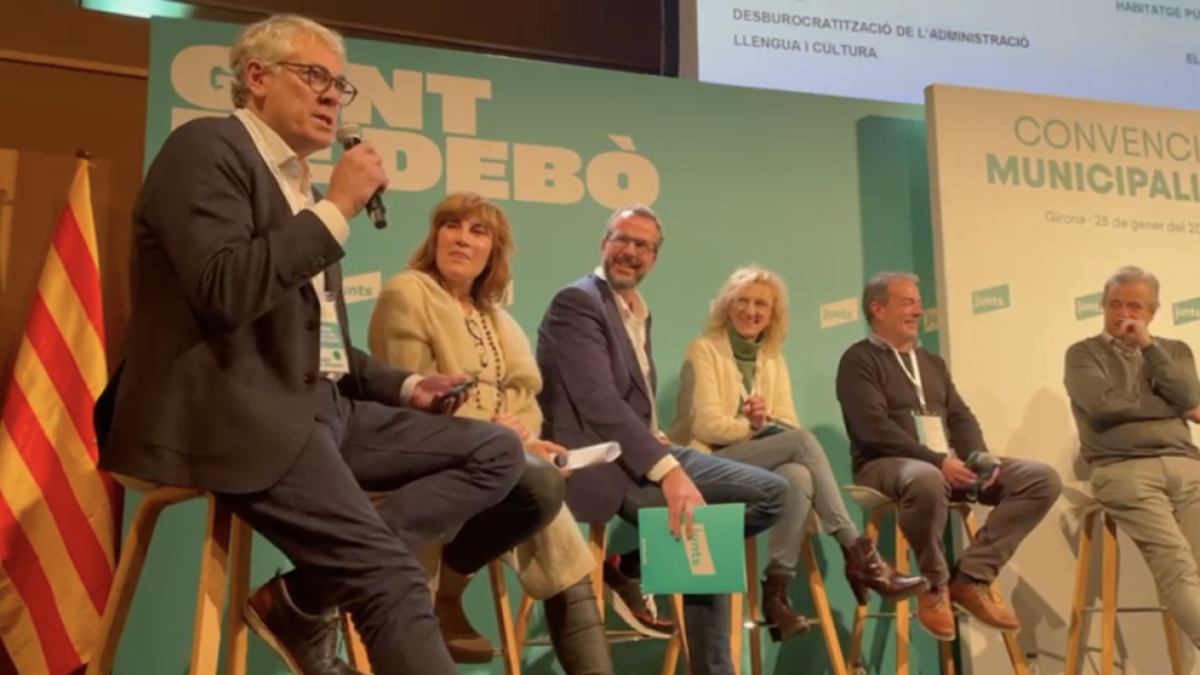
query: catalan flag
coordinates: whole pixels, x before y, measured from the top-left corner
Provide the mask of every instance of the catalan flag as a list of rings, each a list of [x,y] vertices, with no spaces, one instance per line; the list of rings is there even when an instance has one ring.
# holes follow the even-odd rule
[[[3,643],[0,670],[10,663],[20,675],[68,675],[89,661],[113,578],[121,493],[113,478],[97,469],[97,448],[91,418],[92,409],[107,380],[104,329],[96,234],[90,198],[88,160],[81,157],[32,301],[13,374],[0,410],[0,637]]]

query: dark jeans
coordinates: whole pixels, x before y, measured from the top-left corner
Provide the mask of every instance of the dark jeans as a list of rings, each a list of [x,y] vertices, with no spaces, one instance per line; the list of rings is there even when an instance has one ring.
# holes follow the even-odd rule
[[[788,499],[789,485],[784,479],[767,470],[705,454],[692,449],[672,447],[671,451],[707,502],[711,504],[741,503],[745,505],[745,536],[752,537],[770,528],[783,516]],[[734,675],[734,670],[729,650],[731,621],[728,595],[684,596],[685,615],[684,619],[694,675]],[[619,512],[622,519],[637,525],[637,510],[642,508],[663,507],[666,503],[661,487],[647,480],[631,487]]]
[[[957,560],[957,572],[975,581],[991,583],[1024,539],[1040,523],[1061,493],[1061,479],[1051,467],[1035,461],[1000,458],[1000,473],[995,483],[978,495],[978,503],[995,507],[973,541],[968,544]],[[912,548],[920,570],[932,587],[945,586],[950,580],[950,573],[944,553],[943,539],[951,502],[966,499],[965,491],[952,489],[937,466],[917,459],[890,457],[867,462],[854,479],[857,484],[879,491],[897,504],[900,529]]]
[[[323,601],[324,606],[345,608],[353,616],[377,675],[458,675],[441,637],[425,575],[415,553],[448,530],[500,502],[518,480],[524,451],[517,435],[493,424],[345,399],[333,386],[326,386],[326,406],[318,413],[311,437],[291,468],[273,487],[259,493],[220,496],[234,512],[291,559],[296,568],[286,576],[288,587]],[[363,491],[390,491],[386,506],[394,516],[386,523]]]

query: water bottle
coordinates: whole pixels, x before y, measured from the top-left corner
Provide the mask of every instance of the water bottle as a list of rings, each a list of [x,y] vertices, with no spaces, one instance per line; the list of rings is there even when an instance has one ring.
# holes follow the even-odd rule
[[[1028,668],[1029,675],[1040,675],[1039,655],[1036,652],[1026,653],[1025,658]]]

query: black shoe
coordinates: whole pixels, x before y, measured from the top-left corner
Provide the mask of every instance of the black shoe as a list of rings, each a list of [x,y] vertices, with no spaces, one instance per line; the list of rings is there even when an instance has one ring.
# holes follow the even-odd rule
[[[254,592],[243,609],[243,615],[249,627],[269,646],[277,653],[293,675],[363,675],[340,658],[337,653],[339,629],[338,613],[334,611],[321,615],[309,615],[297,609],[291,600],[282,577],[278,575]]]
[[[632,628],[637,632],[652,638],[668,639],[672,637],[675,627],[673,622],[659,615],[653,597],[642,593],[640,580],[626,576],[620,569],[620,556],[613,556],[605,561],[603,571],[604,583],[612,592],[612,603],[614,611]]]

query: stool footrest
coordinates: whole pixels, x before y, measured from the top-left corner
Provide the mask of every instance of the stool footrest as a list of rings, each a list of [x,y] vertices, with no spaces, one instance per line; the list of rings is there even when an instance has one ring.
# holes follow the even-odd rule
[[[1115,612],[1119,614],[1124,613],[1163,613],[1169,611],[1164,607],[1147,607],[1116,607]],[[1082,610],[1085,614],[1100,613],[1104,611],[1102,607],[1089,607]]]

